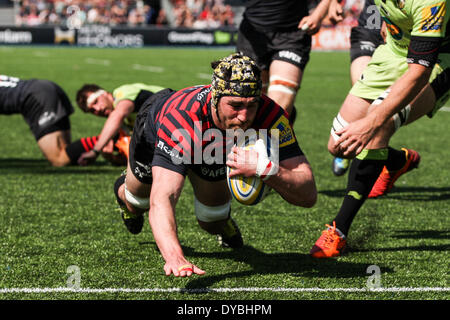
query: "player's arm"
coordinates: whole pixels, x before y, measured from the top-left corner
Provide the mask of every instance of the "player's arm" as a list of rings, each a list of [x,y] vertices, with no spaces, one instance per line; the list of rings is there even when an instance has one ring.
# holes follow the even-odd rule
[[[335,142],[335,148],[339,147],[343,152],[344,156],[359,154],[380,129],[397,113],[407,106],[419,93],[428,82],[434,65],[437,59],[439,52],[439,48],[442,38],[412,37],[407,59],[408,59],[408,70],[391,86],[389,95],[376,107],[371,108],[367,116],[350,124],[339,131],[335,133],[341,137]]]
[[[96,150],[102,150],[106,145],[118,132],[121,126],[123,125],[124,119],[134,111],[134,102],[130,100],[121,100],[110,114],[107,119],[104,125],[99,138],[95,146]]]
[[[162,256],[165,261],[164,269],[167,276],[172,274],[175,276],[191,276],[193,273],[203,275],[205,272],[189,262],[184,256],[177,234],[177,228],[175,216],[175,208],[184,184],[185,177],[179,173],[155,165],[152,169],[153,182],[150,197],[149,221],[151,226],[154,238]]]
[[[332,24],[336,25],[338,23],[342,21],[343,21],[343,9],[341,3],[340,5],[341,0],[331,0],[330,3],[330,5],[328,11],[328,18]]]
[[[84,153],[79,157],[78,163],[84,165],[88,164],[94,161],[100,152],[102,152],[105,147],[108,143],[118,132],[123,123],[125,118],[134,111],[134,102],[130,100],[120,100],[114,110],[110,113],[103,127],[98,140],[94,147],[91,151]]]
[[[305,156],[303,155],[281,161],[277,173],[273,175],[267,176],[264,182],[280,194],[285,200],[294,205],[311,208],[316,203],[317,197],[317,192],[314,177],[310,166]]]
[[[327,15],[331,0],[321,0],[317,6],[309,16],[303,17],[298,26],[299,29],[306,30],[308,34],[312,35],[318,32],[321,26],[322,21]]]
[[[285,200],[294,205],[305,207],[311,207],[315,204],[317,197],[317,191],[313,174],[309,163],[304,155],[294,157],[281,161],[278,165],[269,160],[264,146],[261,148],[256,147],[252,150],[247,150],[237,147],[233,147],[227,157],[227,165],[233,169],[229,176],[241,175],[248,176],[259,176],[268,185],[280,194]]]

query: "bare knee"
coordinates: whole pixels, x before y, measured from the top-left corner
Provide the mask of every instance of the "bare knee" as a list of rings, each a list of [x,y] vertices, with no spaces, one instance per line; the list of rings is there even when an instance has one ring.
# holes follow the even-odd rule
[[[56,155],[52,155],[50,156],[46,155],[46,157],[50,164],[55,167],[61,167],[69,165],[71,162],[69,158],[64,150],[62,150]]]

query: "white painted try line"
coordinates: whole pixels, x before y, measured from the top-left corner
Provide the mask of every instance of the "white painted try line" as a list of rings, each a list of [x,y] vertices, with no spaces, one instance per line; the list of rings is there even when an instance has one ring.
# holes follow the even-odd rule
[[[135,70],[145,71],[152,72],[160,73],[164,72],[164,68],[163,67],[153,66],[148,66],[137,64],[133,64],[132,67]]]
[[[441,111],[450,112],[450,107],[445,107],[445,106],[439,109],[439,111]]]
[[[238,292],[311,292],[315,293],[322,292],[336,292],[361,293],[380,292],[378,293],[391,292],[401,293],[404,292],[446,292],[450,291],[450,287],[424,287],[414,288],[410,287],[374,288],[319,288],[315,287],[311,288],[288,288],[252,287],[222,288],[195,288],[191,289],[183,288],[102,288],[82,288],[78,289],[63,287],[59,287],[55,288],[0,288],[0,294],[17,293],[102,293],[215,293]]]
[[[86,63],[91,64],[101,65],[106,66],[110,66],[111,62],[111,61],[106,59],[102,59],[86,58],[85,61]]]
[[[201,79],[206,79],[210,80],[212,76],[212,74],[204,73],[197,73],[197,77]]]

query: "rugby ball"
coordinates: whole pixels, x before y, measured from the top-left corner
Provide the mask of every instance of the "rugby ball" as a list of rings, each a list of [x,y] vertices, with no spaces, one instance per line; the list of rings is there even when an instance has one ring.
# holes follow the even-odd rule
[[[230,192],[235,199],[242,204],[247,205],[255,205],[262,201],[266,196],[270,189],[261,179],[255,176],[249,177],[245,177],[241,175],[230,177],[230,173],[231,173],[233,169],[227,166],[227,182]],[[252,149],[256,141],[257,136],[253,136],[249,138],[243,139],[235,144],[239,147],[243,147],[245,149]]]

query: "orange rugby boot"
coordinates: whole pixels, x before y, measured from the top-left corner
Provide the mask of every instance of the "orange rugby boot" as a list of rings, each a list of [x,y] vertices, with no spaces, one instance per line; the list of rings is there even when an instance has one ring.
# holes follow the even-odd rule
[[[407,160],[405,164],[401,169],[394,171],[389,171],[385,166],[380,174],[371,191],[368,196],[368,198],[373,198],[381,196],[387,194],[394,186],[394,184],[399,177],[407,172],[411,171],[413,169],[418,168],[420,161],[420,157],[419,153],[411,149],[401,148],[405,151]]]
[[[323,231],[321,235],[312,248],[310,252],[310,255],[315,258],[328,258],[340,256],[342,251],[346,244],[346,240],[344,235],[337,229],[334,220],[333,222],[333,226],[327,225],[327,229]]]

